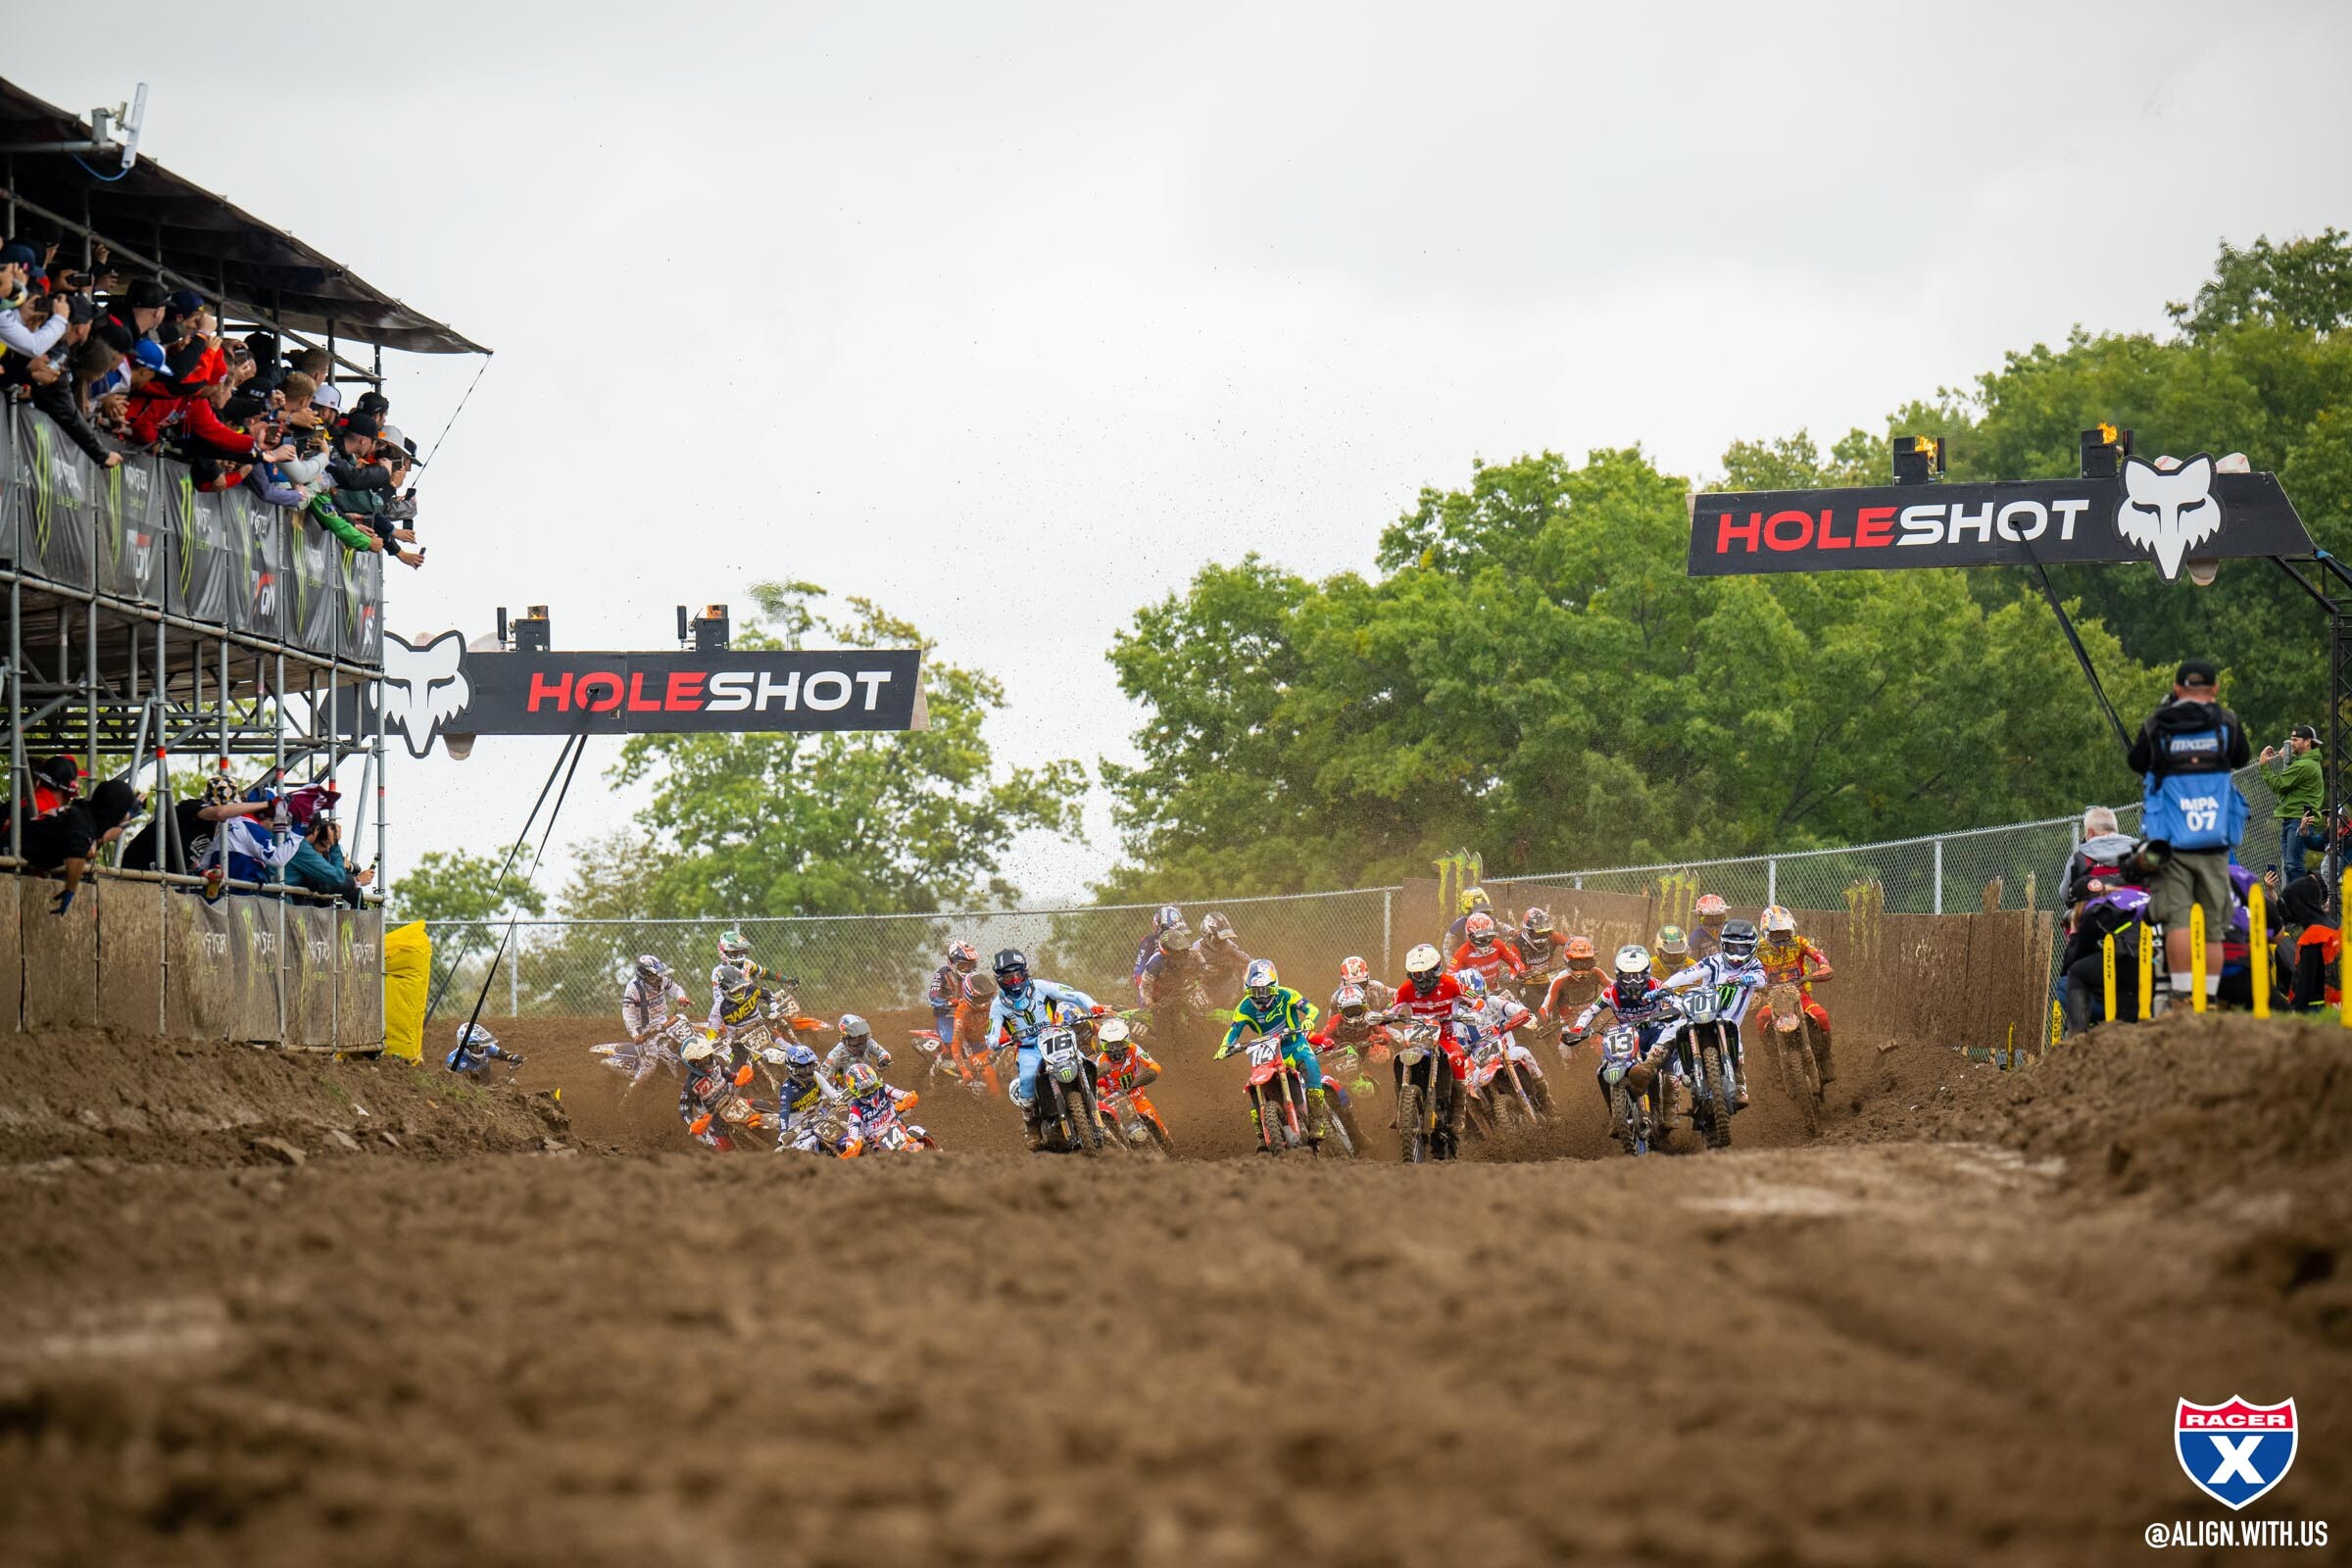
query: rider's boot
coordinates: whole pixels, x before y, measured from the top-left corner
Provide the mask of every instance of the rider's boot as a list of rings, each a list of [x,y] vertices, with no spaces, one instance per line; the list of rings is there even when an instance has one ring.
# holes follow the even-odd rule
[[[1814,1020],[1813,1052],[1818,1071],[1818,1080],[1824,1088],[1835,1082],[1836,1075],[1830,1029]]]
[[[1539,1116],[1547,1118],[1553,1113],[1548,1080],[1529,1073],[1527,1080],[1530,1097]]]
[[[1023,1133],[1026,1150],[1032,1152],[1039,1152],[1043,1147],[1040,1111],[1035,1102],[1022,1105]]]
[[[1320,1089],[1308,1090],[1308,1136],[1310,1142],[1321,1143],[1328,1134],[1329,1124],[1326,1091]]]
[[[1449,1156],[1458,1151],[1467,1116],[1468,1095],[1467,1085],[1459,1080],[1452,1080],[1445,1131]]]

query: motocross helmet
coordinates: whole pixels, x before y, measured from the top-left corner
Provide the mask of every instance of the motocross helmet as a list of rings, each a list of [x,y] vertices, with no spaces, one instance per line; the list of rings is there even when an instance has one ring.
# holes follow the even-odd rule
[[[1768,938],[1794,933],[1795,926],[1792,913],[1786,907],[1775,904],[1761,910],[1760,923]]]
[[[805,1045],[795,1042],[784,1047],[787,1074],[792,1078],[804,1080],[816,1069],[819,1062],[815,1053]]]
[[[1155,917],[1155,931],[1164,932],[1183,924],[1183,918],[1179,906],[1172,905],[1160,906]]]
[[[233,782],[224,775],[215,774],[205,781],[203,796],[205,804],[209,806],[220,806],[235,804],[238,793]]]
[[[999,952],[995,956],[992,968],[1000,991],[1006,1000],[1017,1004],[1026,997],[1030,982],[1027,957],[1021,950],[1007,949]]]
[[[866,1021],[859,1015],[844,1013],[839,1019],[836,1026],[842,1043],[857,1050],[862,1050],[871,1043],[871,1031]]]
[[[1409,950],[1405,960],[1407,977],[1416,989],[1425,993],[1434,987],[1442,971],[1443,959],[1439,951],[1434,945],[1423,943]]]
[[[646,982],[657,983],[670,977],[670,967],[656,955],[640,955],[635,961],[635,975]]]
[[[862,1100],[876,1093],[882,1086],[880,1075],[870,1063],[859,1061],[849,1064],[843,1075],[843,1092],[848,1099]]]
[[[1344,985],[1360,986],[1368,983],[1371,977],[1368,965],[1362,957],[1352,956],[1343,959],[1342,976]]]
[[[1201,934],[1204,939],[1216,940],[1220,939],[1229,940],[1233,939],[1233,926],[1224,914],[1212,911],[1202,918]]]
[[[1366,1011],[1366,996],[1360,985],[1344,985],[1334,996],[1333,1001],[1335,1011],[1351,1020],[1360,1019]]]
[[[947,963],[959,972],[968,973],[977,967],[977,952],[967,941],[952,941],[947,950]]]
[[[1163,953],[1179,953],[1187,950],[1190,934],[1188,929],[1181,925],[1159,932],[1158,943]]]
[[[487,1028],[477,1023],[469,1022],[460,1026],[456,1035],[456,1044],[460,1050],[483,1051],[498,1044],[495,1038]]]
[[[1098,1044],[1103,1054],[1115,1057],[1124,1057],[1133,1045],[1131,1027],[1127,1019],[1114,1014],[1101,1019],[1096,1031]]]
[[[1639,981],[1638,993],[1645,992],[1650,978],[1650,953],[1640,944],[1629,944],[1619,949],[1614,959],[1614,980],[1622,986]]]
[[[1252,959],[1246,972],[1244,980],[1245,988],[1250,998],[1262,1004],[1270,1001],[1280,981],[1276,967],[1269,959]]]
[[[1565,953],[1570,969],[1585,970],[1592,968],[1596,962],[1596,954],[1592,940],[1586,936],[1580,935],[1569,938],[1566,946]]]
[[[729,962],[720,964],[718,971],[719,983],[725,994],[731,997],[737,997],[754,988],[755,983],[747,967],[737,963]]]
[[[1456,972],[1456,979],[1463,996],[1474,1004],[1485,1004],[1490,994],[1487,980],[1483,972],[1475,968],[1466,967]]]
[[[1480,909],[1491,908],[1491,900],[1482,887],[1475,886],[1464,891],[1460,897],[1459,906],[1460,912],[1466,914]]]
[[[1482,910],[1469,915],[1465,923],[1465,935],[1472,946],[1482,951],[1493,946],[1496,935],[1496,923],[1492,915]]]
[[[716,941],[721,958],[731,963],[738,962],[750,956],[751,946],[739,928],[730,927],[722,932]]]
[[[1681,927],[1667,924],[1656,933],[1656,947],[1660,953],[1679,956],[1688,955],[1690,948],[1687,935]]]
[[[1694,915],[1701,926],[1720,927],[1728,916],[1728,905],[1722,897],[1712,894],[1699,896],[1694,905]]]
[[[1720,936],[1721,950],[1725,956],[1736,962],[1743,962],[1753,956],[1758,939],[1754,924],[1744,920],[1728,920],[1723,927]]]
[[[1523,932],[1531,937],[1554,933],[1554,924],[1548,911],[1540,906],[1532,906],[1523,913],[1521,925]]]

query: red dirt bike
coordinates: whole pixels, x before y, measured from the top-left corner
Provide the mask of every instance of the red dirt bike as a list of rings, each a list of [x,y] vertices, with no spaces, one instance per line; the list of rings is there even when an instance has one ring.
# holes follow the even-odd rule
[[[855,1158],[869,1153],[937,1152],[941,1146],[922,1126],[906,1121],[903,1112],[917,1103],[917,1096],[909,1094],[906,1099],[864,1116],[864,1137],[845,1140],[839,1148],[840,1158]]]
[[[1164,1119],[1144,1091],[1104,1090],[1100,1097],[1100,1109],[1106,1131],[1106,1146],[1136,1154],[1174,1158],[1175,1149]]]
[[[959,1028],[954,1041],[943,1046],[936,1029],[908,1030],[912,1045],[929,1059],[931,1075],[955,1075],[960,1087],[979,1099],[1002,1095],[1003,1089],[997,1058],[998,1053],[965,1044]]]
[[[1505,1122],[1521,1118],[1532,1127],[1545,1118],[1529,1088],[1529,1079],[1522,1065],[1510,1055],[1503,1035],[1484,1029],[1470,1054],[1469,1083],[1472,1095],[1467,1122],[1484,1136],[1497,1131]]]
[[[1302,1074],[1288,1058],[1284,1050],[1292,1038],[1287,1035],[1263,1036],[1246,1047],[1235,1048],[1246,1052],[1250,1069],[1246,1089],[1261,1152],[1277,1155],[1293,1148],[1318,1149],[1318,1142],[1312,1135],[1310,1109]],[[1222,1049],[1216,1054],[1218,1059],[1233,1053]]]

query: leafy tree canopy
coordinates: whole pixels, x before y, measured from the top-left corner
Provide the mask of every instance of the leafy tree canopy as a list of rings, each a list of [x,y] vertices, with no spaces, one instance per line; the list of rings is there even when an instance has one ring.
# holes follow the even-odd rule
[[[528,858],[520,859],[502,885],[501,870],[506,858],[504,853],[485,855],[463,851],[430,851],[419,857],[414,869],[393,883],[389,892],[389,910],[397,920],[501,921],[512,916],[533,917],[545,913],[545,897],[525,881]]]

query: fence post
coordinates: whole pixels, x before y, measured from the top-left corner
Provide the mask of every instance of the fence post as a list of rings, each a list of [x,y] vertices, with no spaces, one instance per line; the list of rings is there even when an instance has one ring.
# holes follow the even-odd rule
[[[1934,894],[1933,912],[1939,915],[1943,912],[1944,840],[1939,836],[1934,841]]]
[[[1383,888],[1383,936],[1380,962],[1383,969],[1387,969],[1393,958],[1394,952],[1393,929],[1393,909],[1395,890]]]
[[[515,940],[510,944],[507,965],[509,969],[510,991],[510,1018],[519,1017],[518,989],[519,941]]]
[[[1767,857],[1767,905],[1778,905],[1777,886],[1777,874],[1778,860],[1777,857]]]

